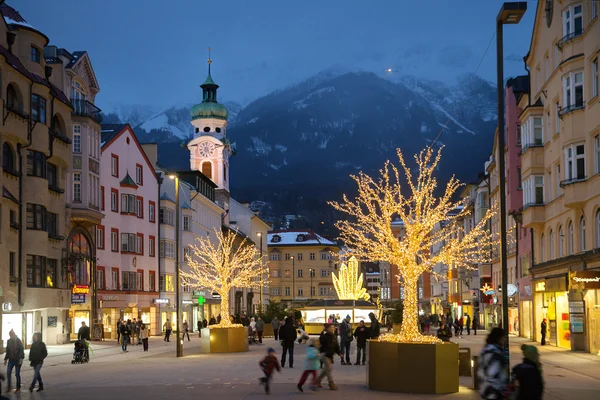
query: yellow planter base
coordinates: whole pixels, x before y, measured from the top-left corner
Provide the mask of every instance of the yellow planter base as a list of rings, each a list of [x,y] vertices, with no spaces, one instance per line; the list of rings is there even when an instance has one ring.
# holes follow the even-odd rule
[[[249,350],[248,339],[248,331],[246,327],[238,327],[224,328],[213,327],[209,328],[203,328],[201,332],[200,345],[200,350],[201,354],[216,353],[246,352]]]
[[[459,389],[459,345],[452,343],[427,344],[369,341],[368,348],[368,359],[367,384],[369,389],[389,392],[408,393],[441,394],[457,393]]]

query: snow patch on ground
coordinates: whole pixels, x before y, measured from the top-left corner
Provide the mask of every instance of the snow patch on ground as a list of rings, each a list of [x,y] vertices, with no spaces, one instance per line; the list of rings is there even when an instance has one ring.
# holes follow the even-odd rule
[[[253,118],[246,123],[248,124],[253,124],[257,122],[258,121],[258,117],[254,117],[256,118]]]
[[[251,137],[251,138],[253,145],[251,149],[250,150],[257,154],[264,155],[268,155],[272,148],[272,147],[261,139],[257,137]]]
[[[186,132],[181,130],[177,126],[169,124],[168,118],[166,114],[162,113],[149,119],[139,126],[147,132],[149,132],[152,130],[158,130],[169,131],[178,137],[185,138],[189,136],[190,132]]]
[[[292,105],[295,108],[299,110],[308,107],[307,100],[308,102],[311,98],[316,96],[321,97],[323,94],[335,91],[335,87],[332,86],[319,89],[309,94],[305,97],[302,99],[293,102]]]
[[[433,107],[434,107],[444,114],[450,120],[460,127],[464,130],[472,134],[473,136],[476,133],[472,131],[463,125],[449,114],[445,109],[438,104],[434,103],[431,103]]]
[[[274,146],[275,148],[276,149],[282,153],[286,152],[287,151],[287,147],[286,147],[282,145],[278,144]]]

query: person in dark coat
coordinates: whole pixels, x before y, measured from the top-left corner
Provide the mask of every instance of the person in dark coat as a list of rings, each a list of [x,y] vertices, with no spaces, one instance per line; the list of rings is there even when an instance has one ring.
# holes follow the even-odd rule
[[[322,340],[320,341],[321,347],[321,352],[323,355],[323,361],[324,361],[322,370],[317,379],[317,387],[321,387],[321,382],[324,377],[327,376],[330,389],[333,390],[337,390],[337,387],[334,382],[332,372],[333,359],[335,355],[338,355],[343,363],[343,356],[337,339],[337,335],[335,335],[335,327],[332,323],[327,325],[326,333],[322,335]]]
[[[78,340],[84,341],[90,341],[90,328],[86,325],[84,321],[82,321],[81,326],[78,332]],[[85,345],[84,356],[85,358],[89,359],[89,352],[87,344]]]
[[[121,340],[122,350],[123,352],[127,352],[127,347],[129,343],[129,337],[131,334],[129,327],[126,323],[122,323],[124,324],[121,324],[121,332],[120,330],[121,336]]]
[[[355,365],[360,365],[361,355],[362,352],[362,365],[366,365],[366,346],[369,335],[368,329],[365,325],[363,320],[361,320],[358,327],[354,330],[354,336],[356,339],[357,354],[356,361]]]
[[[441,340],[445,342],[448,342],[452,336],[451,331],[448,325],[442,322],[440,326],[437,331],[437,337]]]
[[[281,341],[283,350],[282,349],[281,367],[285,367],[286,360],[286,356],[289,352],[289,367],[293,369],[294,357],[294,345],[297,338],[297,332],[293,324],[291,317],[286,317],[284,325],[280,328],[279,333],[279,337]]]
[[[271,324],[273,329],[274,335],[274,337],[276,341],[279,340],[279,330],[281,326],[281,323],[277,316],[276,316],[272,319]]]
[[[12,329],[8,332],[10,337],[7,342],[6,350],[4,360],[4,364],[7,365],[7,373],[8,387],[7,392],[11,392],[11,381],[13,368],[15,369],[16,385],[16,392],[20,392],[21,384],[21,377],[20,372],[23,360],[25,356],[24,353],[24,347],[22,342]]]
[[[29,388],[29,391],[32,392],[35,387],[36,382],[39,384],[37,392],[43,391],[44,390],[42,378],[40,373],[44,360],[48,355],[46,347],[44,343],[42,342],[40,333],[34,333],[33,338],[33,343],[30,349],[29,358],[30,363],[33,368],[34,374],[33,380]]]
[[[471,325],[471,318],[467,313],[466,316],[466,323],[467,335],[470,335]]]
[[[351,365],[350,357],[350,353],[351,343],[353,339],[353,334],[352,327],[350,323],[351,319],[350,315],[347,315],[346,317],[339,326],[339,330],[341,346],[342,352],[345,353],[345,360],[346,361],[342,360],[342,365]]]
[[[476,336],[479,323],[478,317],[476,314],[473,318],[472,323],[472,328],[474,332],[474,336],[475,334]]]
[[[546,318],[544,318],[541,324],[541,345],[545,345],[546,343],[547,325]]]
[[[213,317],[211,317],[209,323],[209,325],[213,325],[217,324],[217,322],[215,318]]]
[[[544,390],[544,383],[542,373],[541,364],[539,360],[539,354],[537,348],[534,346],[523,344],[521,348],[524,358],[522,363],[514,367],[512,371],[512,381],[518,385],[517,391],[516,400],[541,400]]]
[[[380,335],[380,324],[376,317],[374,313],[370,312],[372,313],[369,313],[369,317],[371,322],[371,325],[369,330],[370,336],[371,339],[375,339],[379,337]]]

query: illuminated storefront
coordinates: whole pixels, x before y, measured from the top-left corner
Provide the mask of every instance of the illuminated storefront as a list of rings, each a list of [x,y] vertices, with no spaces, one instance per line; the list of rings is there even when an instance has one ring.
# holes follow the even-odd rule
[[[519,318],[520,332],[520,336],[530,339],[534,339],[533,332],[533,294],[531,278],[530,277],[526,277],[519,280],[519,303],[520,313]]]
[[[105,339],[117,339],[117,333],[116,326],[119,319],[125,320],[141,319],[149,331],[149,335],[156,335],[160,334],[162,328],[159,328],[159,305],[153,302],[152,294],[136,295],[122,294],[99,294],[100,306],[100,312],[102,316],[102,321]]]
[[[539,342],[541,339],[541,326],[543,319],[547,320],[546,344],[552,345],[571,350],[571,333],[569,313],[569,298],[567,288],[567,280],[565,275],[564,277],[547,278],[543,280],[534,281],[534,288],[535,294],[534,298],[535,308],[535,326],[540,328],[535,330],[535,340]]]
[[[571,327],[575,342],[575,346],[583,348],[593,354],[600,355],[600,270],[585,270],[570,273],[569,280],[569,288],[572,294],[572,300],[570,305],[571,317]],[[581,336],[582,343],[577,343]]]

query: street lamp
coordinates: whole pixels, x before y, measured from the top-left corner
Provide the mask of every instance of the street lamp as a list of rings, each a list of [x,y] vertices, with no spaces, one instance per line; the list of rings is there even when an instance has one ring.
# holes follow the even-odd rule
[[[176,291],[176,333],[177,337],[176,348],[176,357],[183,357],[183,339],[180,335],[181,316],[180,295],[180,268],[179,261],[180,239],[180,215],[179,192],[179,176],[170,173],[169,178],[175,181],[175,197],[176,209],[175,216],[176,220],[175,227],[175,241],[176,249],[175,253]]]
[[[260,243],[260,280],[259,307],[259,314],[263,315],[262,314],[263,304],[263,273],[264,273],[262,269],[263,265],[263,240],[262,236],[263,236],[261,232],[258,232],[257,235],[259,237]]]
[[[309,268],[310,282],[310,299],[312,302],[313,280],[313,273],[314,269],[313,268]]]
[[[502,289],[502,315],[505,341],[504,350],[507,361],[509,360],[508,310],[508,292],[507,287],[508,281],[507,258],[507,232],[506,219],[505,156],[505,146],[504,103],[505,99],[504,92],[503,59],[503,24],[518,24],[527,10],[527,2],[504,2],[498,14],[496,24],[497,54],[497,82],[498,140],[499,158],[498,162],[499,182],[500,224],[500,236],[501,247],[500,251],[501,261]]]
[[[295,261],[293,256],[291,257],[292,263],[292,309],[294,308],[295,298]]]

